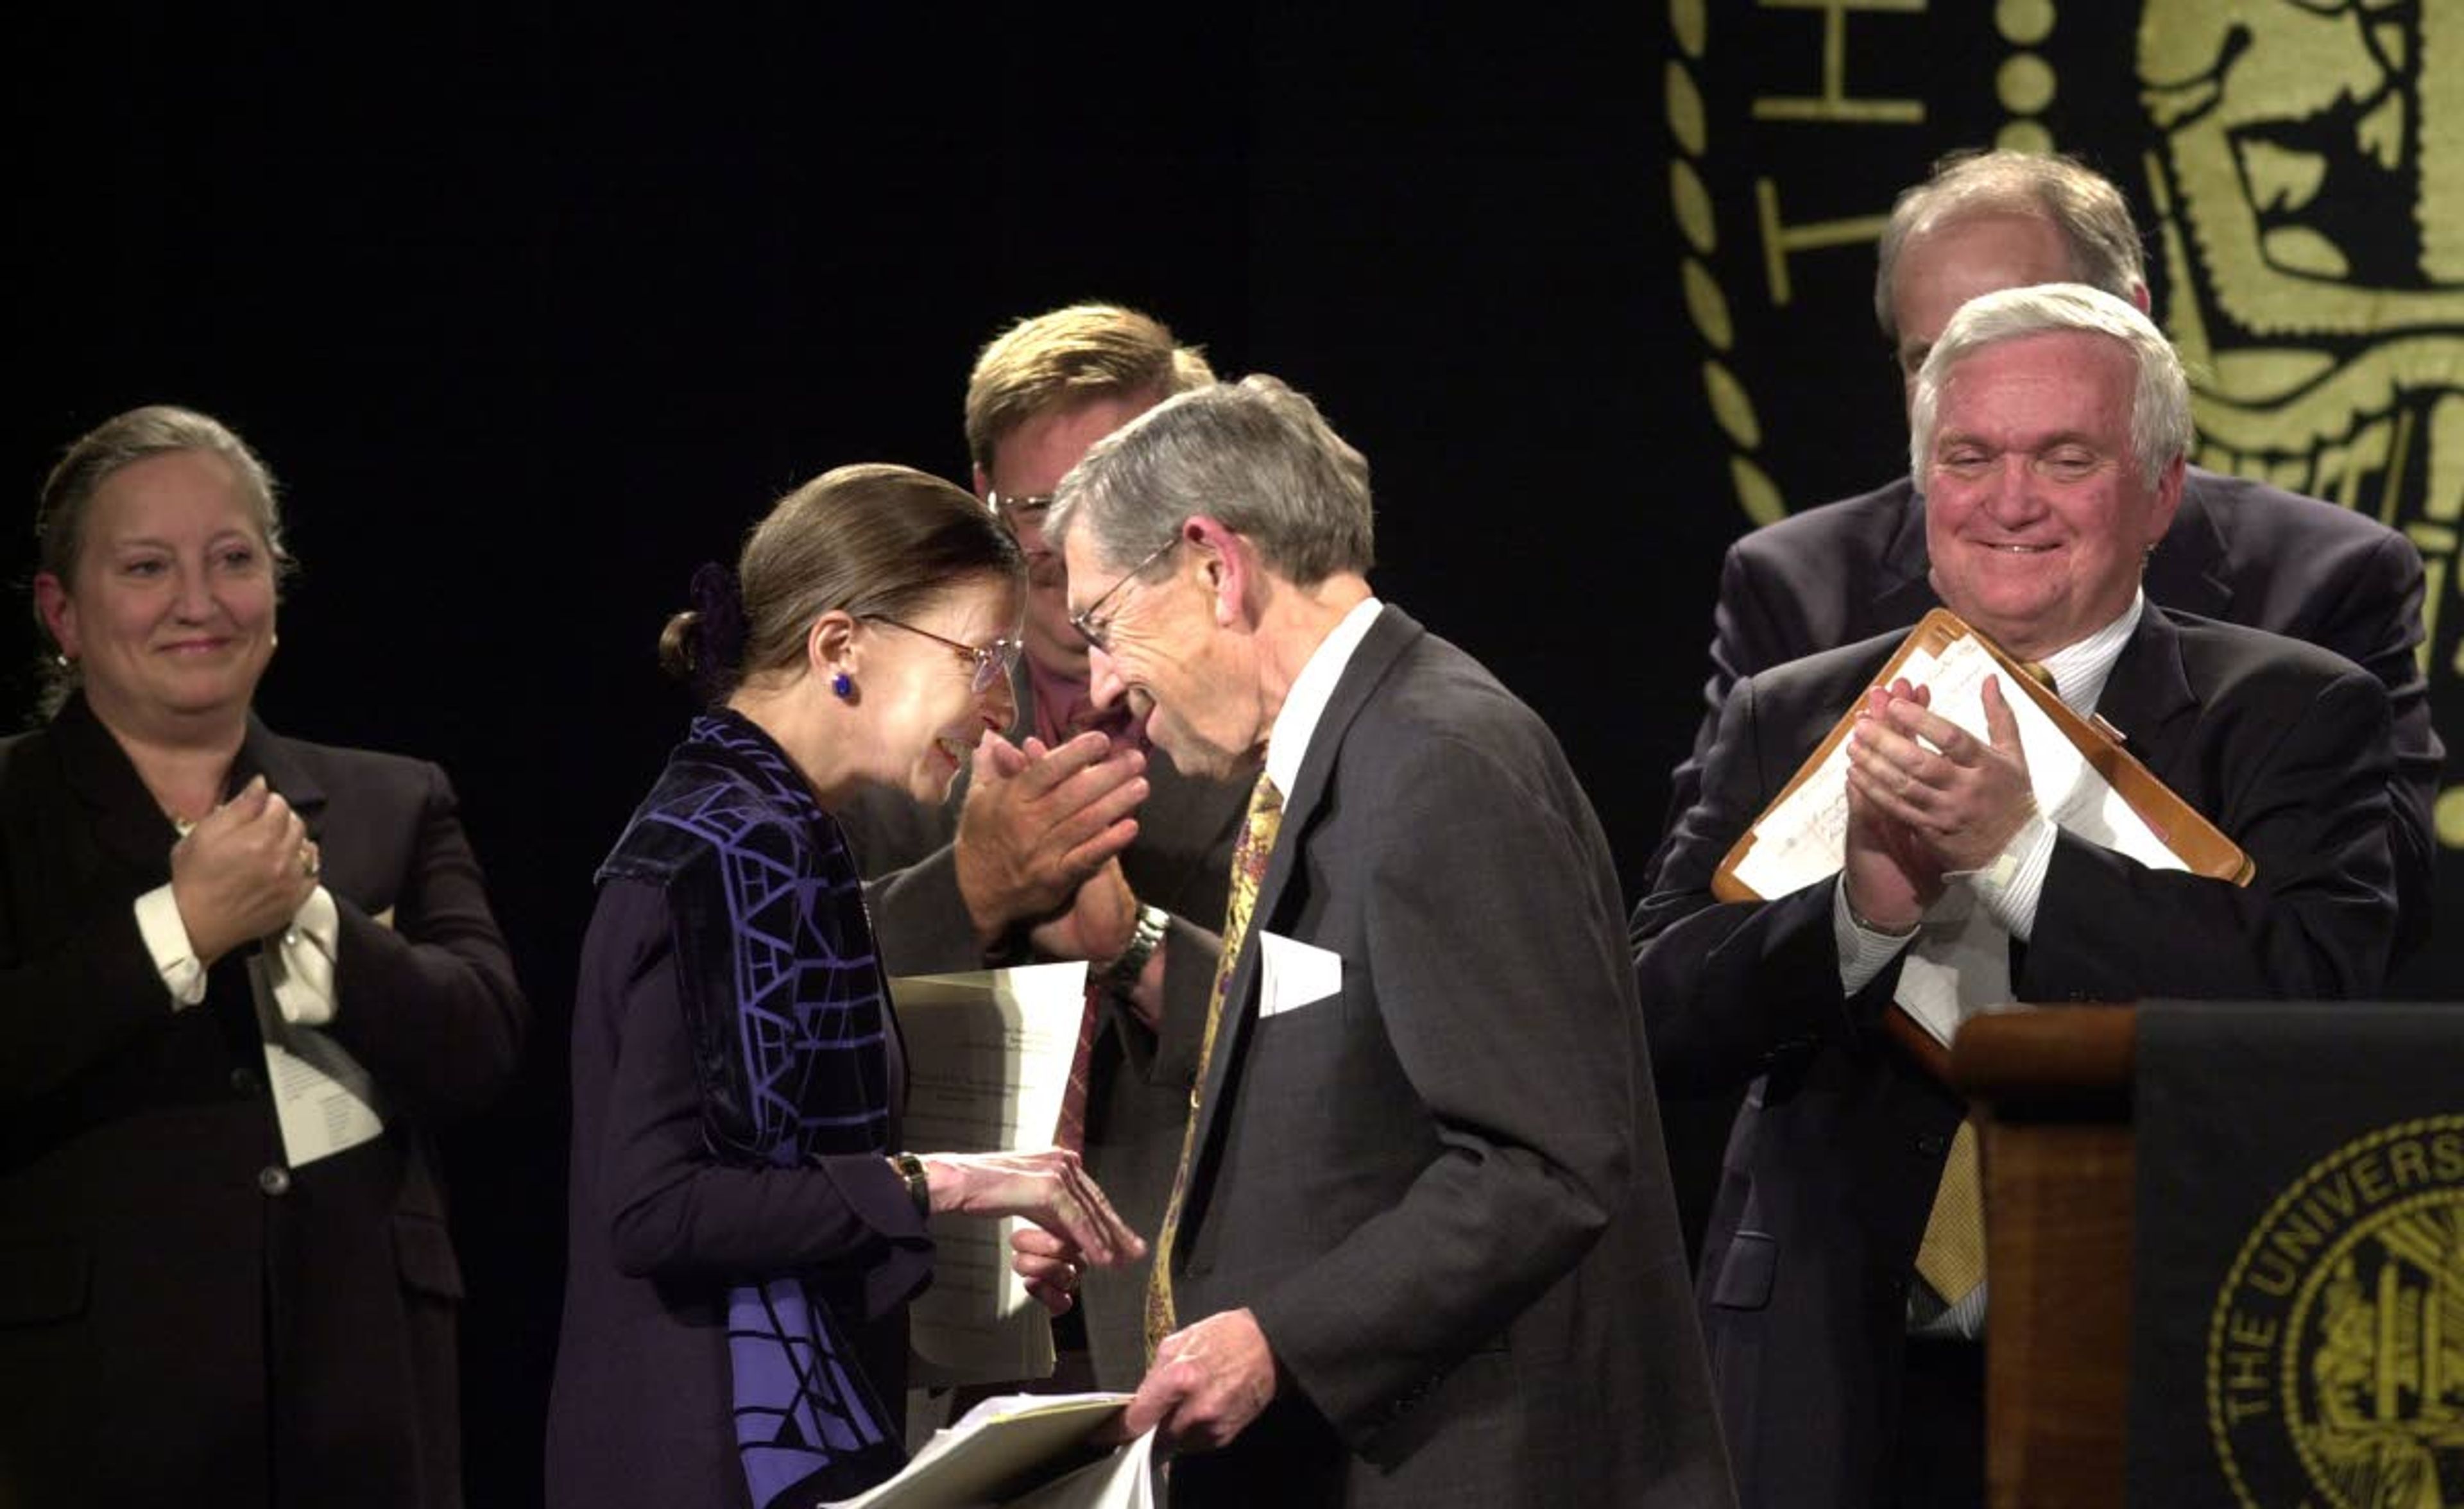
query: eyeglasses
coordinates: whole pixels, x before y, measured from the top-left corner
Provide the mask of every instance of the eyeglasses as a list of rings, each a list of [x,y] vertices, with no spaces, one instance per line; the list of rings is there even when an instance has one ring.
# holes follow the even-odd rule
[[[1015,532],[1025,524],[1039,526],[1057,499],[1052,494],[1010,495],[989,490],[986,494],[987,505]]]
[[[979,695],[1009,676],[1019,661],[1023,645],[1019,639],[1001,638],[985,646],[972,645],[883,615],[871,614],[863,617],[931,640],[947,647],[971,667],[970,689]]]
[[[1177,532],[1162,544],[1125,573],[1091,603],[1070,617],[1071,625],[1093,646],[1111,653],[1109,641],[1112,615],[1100,615],[1100,610],[1181,541],[1182,536]]]

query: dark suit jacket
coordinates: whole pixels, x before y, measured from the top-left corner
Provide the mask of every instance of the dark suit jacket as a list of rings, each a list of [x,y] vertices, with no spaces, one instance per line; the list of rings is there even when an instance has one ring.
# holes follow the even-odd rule
[[[1608,848],[1590,805],[1545,725],[1475,663],[1393,607],[1384,608],[1342,675],[1299,769],[1233,977],[1199,1114],[1197,1160],[1174,1259],[1178,1322],[1245,1305],[1254,1312],[1286,1378],[1276,1402],[1226,1450],[1176,1462],[1175,1503],[1653,1506],[1731,1501],[1694,1327]],[[1270,932],[1340,956],[1339,991],[1261,1017],[1261,955]]]
[[[2417,552],[2406,537],[2362,514],[2245,479],[2191,468],[2175,522],[2148,564],[2144,585],[2150,601],[2181,611],[2280,633],[2334,651],[2368,670],[2386,686],[2392,703],[2395,748],[2390,842],[2399,883],[2404,948],[2417,942],[2431,922],[2430,892],[2435,858],[2431,808],[2443,757],[2416,649],[2423,641],[2424,571]],[[1903,476],[1872,492],[1807,511],[1747,535],[1731,546],[1724,562],[1704,721],[1691,756],[1674,773],[1670,823],[1693,805],[1724,698],[1739,680],[1771,667],[1914,623],[1939,602],[1928,581],[1923,501]],[[1645,888],[1655,885],[1670,841],[1666,836],[1645,874]]]
[[[1152,1241],[1170,1193],[1188,1116],[1188,1092],[1218,954],[1232,849],[1243,820],[1248,787],[1186,777],[1160,751],[1149,751],[1149,797],[1138,811],[1139,834],[1122,858],[1125,876],[1141,900],[1170,912],[1162,1031],[1151,1031],[1119,1000],[1108,1000],[1101,1033],[1090,1058],[1086,1154],[1088,1167],[1126,1222]],[[948,803],[925,807],[899,792],[869,792],[836,814],[858,858],[886,965],[894,975],[984,968],[956,879],[953,843],[966,774]],[[1087,1272],[1080,1299],[1096,1383],[1104,1389],[1134,1389],[1146,1368],[1142,1317],[1149,1264],[1143,1260],[1125,1268]],[[1022,668],[1014,680],[1024,727],[1033,727],[1032,685]],[[1024,961],[1023,948],[997,949],[1000,962]]]
[[[528,1017],[443,773],[427,762],[281,739],[252,720],[232,779],[262,772],[306,820],[341,916],[334,1038],[370,1073],[388,1100],[388,1132],[374,1143],[286,1170],[241,954],[214,967],[206,1002],[176,1014],[134,921],[133,899],[166,881],[174,833],[111,734],[74,698],[51,726],[0,743],[0,1502],[451,1505],[461,1503],[453,1323],[462,1286],[427,1126],[479,1103],[510,1078]]]
[[[1659,889],[1635,913],[1636,968],[1662,1084],[1715,1090],[1753,1081],[1731,1134],[1697,1291],[1743,1500],[1792,1509],[1869,1504],[1896,1421],[1908,1280],[1961,1103],[1903,1057],[1881,1026],[1900,972],[1897,962],[1852,999],[1841,993],[1827,882],[1769,903],[1715,904],[1708,889],[1716,864],[1897,647],[1895,633],[1793,663],[1743,682],[1725,709],[1698,803],[1679,821]],[[2387,848],[2387,707],[2384,688],[2343,659],[2291,640],[2150,608],[2116,664],[2097,710],[2153,773],[2243,846],[2257,867],[2247,889],[2177,872],[2156,872],[2065,834],[2057,839],[2029,944],[2013,947],[2014,995],[2037,1003],[2142,996],[2349,998],[2375,990],[2385,970],[2396,908]]]

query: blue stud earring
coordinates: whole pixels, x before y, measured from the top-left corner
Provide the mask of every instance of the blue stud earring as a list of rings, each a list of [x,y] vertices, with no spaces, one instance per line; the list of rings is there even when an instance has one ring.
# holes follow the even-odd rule
[[[852,696],[853,685],[850,677],[842,669],[834,673],[829,684],[831,691],[842,700],[847,700]]]

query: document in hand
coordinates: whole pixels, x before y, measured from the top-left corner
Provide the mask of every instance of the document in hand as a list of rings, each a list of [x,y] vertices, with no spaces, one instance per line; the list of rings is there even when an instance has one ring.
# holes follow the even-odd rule
[[[2038,810],[2059,828],[2154,868],[2186,870],[2246,886],[2255,871],[2249,856],[2125,751],[2121,735],[2100,720],[2082,719],[1998,647],[1947,610],[1937,608],[1913,629],[1877,678],[1878,686],[1900,678],[1931,690],[1930,710],[1981,739],[1989,737],[1981,693],[1986,678],[1997,676],[2018,727]],[[1711,886],[1717,899],[1732,902],[1775,898],[1829,879],[1842,867],[1847,819],[1847,738],[1859,712],[1853,705],[1722,862]],[[1904,978],[1902,1002],[1933,1038],[1946,1043],[1964,1011],[1945,994],[1939,1002],[1909,998],[1919,982]]]
[[[1050,1148],[1071,1065],[1085,1003],[1085,964],[1062,963],[970,973],[895,978],[890,981],[910,1074],[903,1130],[908,1147],[928,1151],[977,1152]],[[1009,1266],[1011,1220],[941,1215],[933,1221],[935,1254],[933,1284],[910,1306],[911,1385],[919,1389],[1047,1377],[1055,1361],[1047,1317]]]
[[[984,1400],[950,1428],[937,1432],[898,1476],[858,1497],[827,1505],[824,1509],[960,1509],[1005,1504],[1034,1509],[1153,1509],[1152,1432],[1104,1455],[1087,1444],[1089,1437],[1117,1417],[1132,1396],[1118,1392],[1072,1395],[1009,1395]]]

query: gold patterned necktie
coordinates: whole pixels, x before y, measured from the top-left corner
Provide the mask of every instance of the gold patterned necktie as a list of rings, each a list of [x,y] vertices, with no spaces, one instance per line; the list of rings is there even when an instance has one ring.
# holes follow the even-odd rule
[[[1150,1361],[1162,1339],[1177,1328],[1171,1269],[1175,1241],[1191,1174],[1201,1092],[1206,1082],[1230,983],[1283,816],[1283,797],[1270,778],[1262,772],[1251,796],[1244,823],[1234,851],[1221,951],[1211,987],[1196,1079],[1191,1091],[1183,1142],[1167,1207],[1155,1244],[1145,1305],[1145,1339]]]
[[[1973,1121],[1962,1120],[1953,1137],[1916,1259],[1916,1273],[1947,1305],[1955,1306],[1983,1282],[1987,1271],[1978,1142]]]

